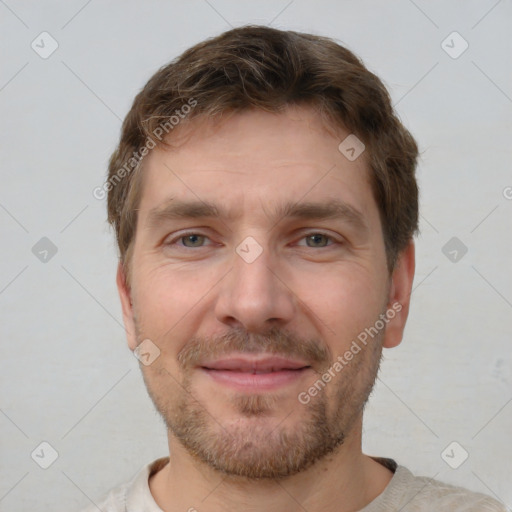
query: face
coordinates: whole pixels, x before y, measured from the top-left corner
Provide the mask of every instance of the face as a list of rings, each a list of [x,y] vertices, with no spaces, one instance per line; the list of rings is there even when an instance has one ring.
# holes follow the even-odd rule
[[[288,476],[305,469],[339,447],[353,434],[377,374],[382,347],[399,344],[405,322],[413,270],[413,246],[401,256],[397,270],[389,276],[379,215],[371,190],[364,155],[350,162],[337,148],[349,132],[328,133],[310,108],[296,106],[279,115],[256,111],[235,114],[220,125],[202,124],[174,150],[154,149],[146,160],[133,254],[130,290],[120,265],[118,283],[131,350],[143,341],[161,354],[150,364],[140,364],[148,391],[169,429],[171,443],[186,449],[193,457],[225,473],[250,478],[272,478]],[[375,333],[362,344],[362,333]],[[397,303],[392,319],[385,313]],[[352,350],[352,358],[343,357]]]

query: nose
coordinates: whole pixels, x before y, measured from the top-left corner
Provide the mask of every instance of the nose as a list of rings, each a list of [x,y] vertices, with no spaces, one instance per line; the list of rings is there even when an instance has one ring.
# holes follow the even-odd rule
[[[232,269],[221,282],[221,286],[215,308],[215,313],[217,320],[231,327],[242,327],[248,331],[258,333],[264,333],[272,327],[284,327],[293,319],[296,309],[297,300],[293,292],[287,285],[285,276],[280,276],[275,260],[266,249],[254,259],[244,257],[243,252],[234,254]]]

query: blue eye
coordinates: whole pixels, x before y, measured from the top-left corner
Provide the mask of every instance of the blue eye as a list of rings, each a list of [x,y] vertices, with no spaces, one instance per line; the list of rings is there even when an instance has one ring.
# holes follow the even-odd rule
[[[306,241],[306,245],[309,247],[325,247],[329,245],[332,240],[330,236],[320,233],[314,233],[303,237]]]
[[[183,246],[188,247],[199,247],[203,246],[204,242],[207,237],[203,235],[192,233],[191,234],[187,234],[179,238],[179,240],[183,242]]]
[[[187,232],[165,244],[168,246],[174,246],[178,248],[199,248],[211,245],[209,238],[205,235],[195,232]],[[312,232],[303,236],[297,245],[312,248],[322,248],[330,246],[335,242],[332,236],[319,232]]]

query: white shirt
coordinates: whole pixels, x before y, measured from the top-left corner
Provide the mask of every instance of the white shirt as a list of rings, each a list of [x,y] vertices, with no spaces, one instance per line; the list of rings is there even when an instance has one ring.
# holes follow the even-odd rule
[[[508,512],[504,506],[495,500],[485,495],[447,484],[425,477],[414,476],[407,468],[396,464],[392,459],[373,458],[394,472],[394,476],[380,495],[359,512],[504,512]],[[165,466],[169,462],[169,457],[164,457],[144,466],[131,481],[125,483],[111,490],[102,501],[89,507],[81,512],[98,512],[98,508],[103,512],[163,512],[155,502],[149,487],[149,477]]]

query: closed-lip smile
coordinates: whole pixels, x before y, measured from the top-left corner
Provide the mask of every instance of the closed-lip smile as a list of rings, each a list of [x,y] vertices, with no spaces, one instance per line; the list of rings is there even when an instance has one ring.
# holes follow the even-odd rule
[[[203,362],[197,366],[205,372],[216,382],[243,390],[270,390],[290,383],[302,377],[305,371],[310,370],[311,366],[302,360],[279,356],[262,354],[256,355],[243,355],[237,354],[218,359]]]

